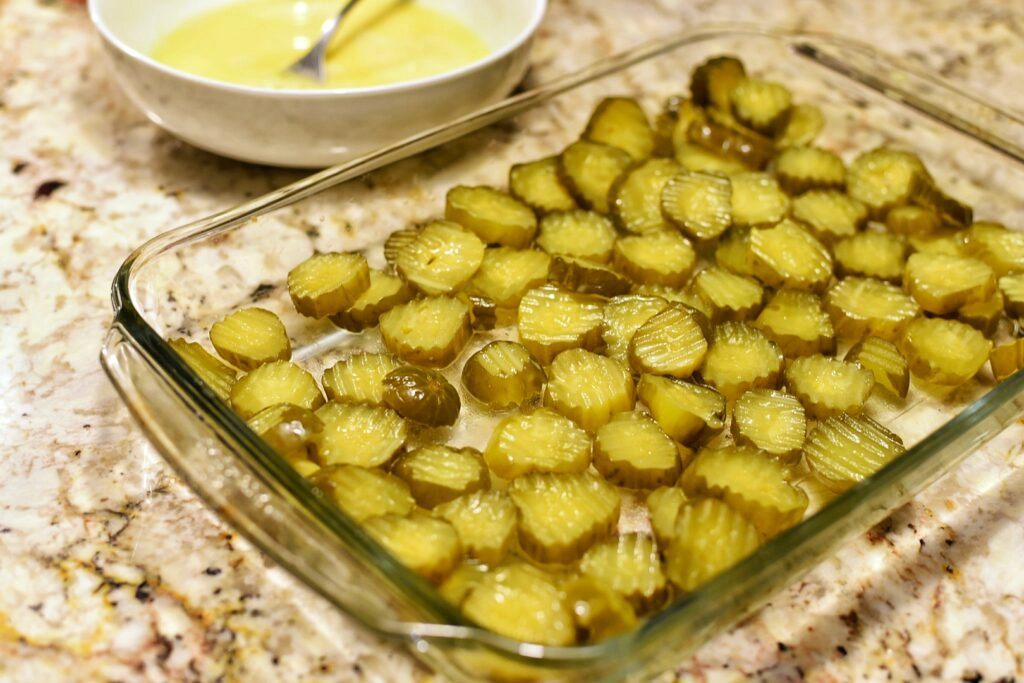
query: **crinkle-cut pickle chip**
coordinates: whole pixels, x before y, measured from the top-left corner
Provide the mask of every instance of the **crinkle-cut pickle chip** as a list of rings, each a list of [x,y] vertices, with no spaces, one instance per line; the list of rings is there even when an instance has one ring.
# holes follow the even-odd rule
[[[491,407],[501,409],[530,403],[541,396],[546,378],[542,367],[523,345],[509,341],[493,341],[469,357],[463,369],[462,380],[468,392],[478,400]]]
[[[291,345],[285,326],[274,312],[261,308],[251,307],[237,310],[213,324],[210,330],[210,340],[220,356],[233,365],[247,371],[269,362],[281,360],[286,361],[291,358]]]
[[[330,320],[339,327],[355,332],[377,325],[380,315],[397,305],[404,303],[413,298],[413,292],[406,282],[397,276],[375,270],[370,270],[370,286],[355,301],[350,308],[330,316]]]
[[[986,300],[996,290],[996,281],[992,269],[985,263],[976,259],[942,254],[914,253],[907,261],[903,276],[905,288],[925,311],[940,315],[951,313],[965,305]]]
[[[645,612],[658,606],[664,599],[668,584],[662,571],[659,551],[654,539],[649,536],[630,532],[597,544],[586,552],[580,562],[580,569],[582,573],[625,598],[637,612]]]
[[[741,80],[732,89],[730,96],[733,113],[739,121],[759,132],[769,134],[782,127],[791,104],[791,92],[781,84],[749,77]]]
[[[776,288],[785,287],[815,291],[823,291],[832,277],[832,258],[826,247],[807,231],[794,222],[785,219],[772,227],[751,229],[749,255],[752,274],[767,285]]]
[[[691,383],[646,374],[641,377],[638,387],[638,398],[646,405],[661,428],[673,439],[684,444],[691,444],[718,434],[724,427],[726,400],[720,393],[711,388]]]
[[[542,285],[547,281],[550,265],[550,256],[543,251],[531,249],[520,250],[507,247],[487,248],[480,267],[469,286],[471,290],[494,301],[497,306],[503,308],[516,308],[524,294],[531,289]]]
[[[882,232],[864,231],[843,239],[833,246],[837,273],[842,276],[857,275],[898,282],[904,271],[907,248],[906,244],[896,235]]]
[[[568,146],[559,157],[561,176],[566,185],[582,206],[606,215],[609,210],[609,193],[614,182],[633,161],[626,151],[614,146],[583,140],[579,140]]]
[[[432,444],[417,448],[400,456],[390,470],[407,483],[414,498],[419,505],[429,509],[464,495],[487,488],[490,484],[489,470],[480,453],[472,448],[454,448],[439,444]]]
[[[334,401],[383,405],[384,386],[383,381],[387,375],[401,366],[400,362],[390,354],[382,353],[356,353],[330,367],[323,373],[322,383],[328,399]]]
[[[383,379],[384,391],[383,395],[384,403],[402,417],[417,423],[433,427],[453,425],[457,419],[461,408],[461,401],[457,391],[440,372],[422,367],[408,365],[395,369]]]
[[[672,159],[652,158],[628,169],[614,182],[609,191],[609,204],[613,220],[624,231],[637,234],[673,229],[662,214],[661,203],[662,191],[670,179],[682,170],[679,164]]]
[[[632,377],[627,369],[611,358],[581,349],[570,349],[557,355],[547,371],[548,381],[544,400],[546,405],[572,420],[592,434],[608,422],[614,414],[633,409],[635,402],[635,389]]]
[[[556,473],[537,473],[521,476],[511,482],[508,491],[519,512],[519,544],[528,555],[539,562],[568,564],[577,560],[595,543],[613,534],[618,521],[621,503],[620,495],[616,488],[598,476],[587,472],[566,474]]]
[[[286,361],[275,361],[260,366],[238,380],[231,389],[230,400],[232,408],[244,419],[248,419],[266,407],[281,403],[287,403],[310,409],[316,409],[325,403],[319,387],[311,374],[296,364]]]
[[[690,127],[694,122],[703,120],[706,116],[704,109],[694,104],[691,100],[680,97],[673,97],[667,102],[665,108],[655,121],[655,131],[656,141],[654,156],[673,156],[681,146],[688,144],[688,132]]]
[[[693,102],[701,106],[712,106],[725,111],[731,110],[731,94],[734,87],[747,76],[741,59],[727,54],[710,58],[695,68],[691,74],[690,89]]]
[[[734,173],[731,177],[731,212],[733,225],[742,225],[774,224],[786,216],[789,209],[789,199],[779,186],[777,181],[767,173],[755,172]]]
[[[611,257],[616,238],[616,231],[611,221],[604,215],[592,211],[575,210],[550,213],[541,219],[539,233],[535,243],[548,254],[568,256],[585,259],[599,263],[607,263]]]
[[[794,219],[807,226],[815,236],[825,244],[831,244],[838,240],[852,236],[865,225],[868,217],[868,209],[863,203],[837,190],[811,190],[793,199],[791,205],[791,214]]]
[[[791,108],[786,122],[775,141],[775,146],[781,150],[793,146],[810,145],[824,128],[825,122],[824,115],[818,107],[811,105],[794,104]]]
[[[842,160],[834,153],[820,148],[807,146],[793,146],[782,151],[775,159],[775,173],[781,187],[790,194],[795,195],[814,189],[840,189],[844,186],[846,170]]]
[[[386,262],[393,268],[395,268],[398,255],[403,247],[415,239],[419,233],[419,227],[408,228],[397,230],[389,234],[384,243],[383,248],[383,252]]]
[[[690,172],[727,175],[749,171],[748,166],[738,159],[717,154],[697,144],[686,142],[676,146],[675,158],[682,168]]]
[[[892,207],[904,204],[909,200],[913,178],[916,173],[921,173],[927,176],[927,172],[921,160],[912,153],[880,147],[859,155],[847,168],[846,185],[848,194],[868,206],[872,218],[881,220]]]
[[[681,509],[688,501],[686,494],[677,486],[662,486],[649,493],[646,500],[651,528],[657,541],[662,547],[666,546],[675,535],[675,524]]]
[[[968,304],[958,309],[956,318],[982,332],[987,337],[991,337],[997,332],[1006,304],[1006,300],[1001,291],[997,290],[992,296],[984,301]]]
[[[389,552],[410,569],[433,583],[439,583],[454,570],[462,558],[462,548],[456,531],[452,525],[446,521],[421,512],[415,512],[408,516],[389,514],[364,520],[364,529]]]
[[[973,217],[973,209],[968,205],[954,198],[938,188],[933,179],[923,170],[916,171],[911,179],[910,194],[910,201],[920,206],[928,208],[936,212],[944,222],[954,226],[961,227],[971,224]]]
[[[983,366],[988,359],[993,345],[981,332],[959,321],[936,318],[919,318],[909,323],[903,334],[900,345],[912,374],[919,379],[938,385],[959,386],[970,380]]]
[[[297,311],[306,317],[323,318],[338,313],[352,306],[358,298],[370,285],[369,268],[365,257],[360,254],[331,252],[314,254],[291,270],[287,277],[288,292]]]
[[[694,311],[680,304],[673,304],[653,316],[637,329],[629,343],[629,357],[631,366],[635,372],[686,378],[690,376],[701,366],[708,349],[708,344],[701,325]]]
[[[383,466],[402,448],[408,436],[407,423],[393,411],[387,408],[330,401],[315,412],[325,426],[314,440],[317,460],[323,465],[348,464],[370,467]]]
[[[751,275],[749,259],[749,244],[750,228],[744,226],[729,228],[719,239],[714,251],[714,261],[717,266],[727,271],[738,275],[747,276]]]
[[[958,256],[964,256],[967,250],[962,233],[949,233],[941,232],[933,235],[911,236],[907,238],[908,245],[913,252],[927,253],[932,254],[937,253]]]
[[[989,357],[992,373],[996,380],[1000,382],[1006,379],[1024,367],[1024,337],[992,349]]]
[[[806,493],[788,482],[788,470],[786,466],[755,448],[735,446],[702,450],[682,475],[681,486],[688,496],[711,496],[720,498],[751,521],[765,537],[770,537],[799,522],[803,517],[809,502]]]
[[[434,221],[423,228],[412,241],[402,247],[397,256],[396,265],[399,274],[416,289],[428,295],[446,294],[459,289],[470,280],[482,263],[485,248],[479,237],[459,224],[451,221]]]
[[[733,159],[740,162],[747,168],[763,168],[773,155],[774,149],[770,139],[738,122],[732,115],[715,109],[705,110],[706,118],[695,118],[687,131],[687,140],[722,158]]]
[[[583,139],[614,146],[624,150],[635,160],[644,160],[652,155],[655,144],[654,132],[642,108],[636,100],[623,97],[608,97],[601,101],[594,110],[582,136]]]
[[[778,384],[783,362],[783,356],[778,346],[756,327],[743,322],[726,322],[715,328],[712,340],[700,371],[702,378],[728,399],[733,400],[749,388],[775,388]]]
[[[290,461],[309,458],[313,437],[323,429],[323,424],[313,411],[305,408],[285,403],[281,403],[263,409],[247,420],[248,426],[282,456]]]
[[[594,294],[606,297],[622,295],[628,293],[632,287],[630,280],[608,266],[583,259],[578,259],[566,256],[553,256],[549,279],[569,290],[585,294]]]
[[[548,408],[541,408],[531,413],[512,415],[499,422],[492,433],[484,454],[485,461],[495,474],[505,480],[536,472],[574,473],[586,470],[591,461],[592,442],[591,437],[571,420]]]
[[[773,390],[751,390],[743,394],[737,399],[733,412],[732,433],[736,443],[754,447],[775,457],[788,464],[794,464],[799,459],[806,435],[807,421],[804,408],[796,397],[785,392]]]
[[[941,228],[941,218],[931,209],[913,205],[904,205],[895,207],[888,211],[885,218],[886,226],[890,232],[903,235],[928,235]]]
[[[223,400],[228,401],[233,387],[237,379],[237,370],[229,366],[215,356],[204,349],[199,343],[187,341],[181,338],[173,338],[168,340],[168,344],[214,393]]]
[[[597,296],[568,291],[556,285],[546,285],[529,291],[520,302],[518,310],[518,323],[520,342],[541,362],[548,365],[559,352],[573,348],[596,349],[601,343],[600,333],[603,316],[603,300]]]
[[[820,355],[796,358],[786,370],[786,383],[788,388],[803,404],[809,415],[817,419],[823,419],[841,413],[854,414],[860,412],[874,385],[874,377],[871,371],[856,364]]]
[[[868,336],[850,348],[845,357],[846,361],[861,365],[873,373],[876,387],[881,386],[898,397],[905,398],[909,389],[909,369],[905,358],[893,342],[877,336]]]
[[[483,242],[521,248],[526,247],[532,240],[537,230],[536,216],[530,207],[500,190],[485,186],[456,186],[449,190],[446,196],[445,218],[458,224],[476,234]]]
[[[838,335],[855,341],[870,334],[890,340],[896,339],[906,324],[920,313],[919,305],[899,287],[873,278],[847,277],[840,280],[831,287],[825,297],[826,309],[831,317]]]
[[[832,322],[828,314],[823,310],[820,298],[812,292],[798,290],[782,289],[776,293],[758,316],[754,324],[777,344],[785,357],[790,358],[819,353],[832,353],[835,348],[835,334]]]
[[[581,642],[599,642],[629,631],[636,627],[637,619],[633,607],[620,595],[604,584],[586,575],[571,578],[562,584],[562,590],[573,614],[577,628],[582,633]]]
[[[493,489],[484,489],[463,495],[434,508],[433,513],[449,521],[456,529],[466,554],[492,566],[497,565],[505,558],[514,545],[517,526],[517,510],[506,492]]]
[[[715,498],[706,498],[681,506],[676,522],[674,534],[665,551],[665,575],[680,591],[689,592],[751,554],[761,543],[761,536],[754,524],[742,514],[723,501]]]
[[[682,467],[679,447],[658,425],[651,417],[635,411],[619,413],[597,431],[594,444],[593,463],[596,470],[609,481],[619,486],[636,489],[649,489],[673,484],[677,479]]]
[[[691,282],[691,287],[712,309],[712,322],[739,321],[755,317],[760,311],[764,302],[764,289],[758,281],[750,277],[739,275],[717,267],[709,267],[699,272]]]
[[[1000,224],[986,221],[975,222],[967,231],[965,247],[968,253],[985,262],[992,267],[998,278],[1013,272],[1024,272],[1024,232],[1009,230]]]
[[[514,165],[509,170],[509,188],[512,195],[540,213],[548,213],[556,211],[568,211],[577,208],[576,202],[559,177],[558,158],[554,156]]]
[[[1010,315],[1019,318],[1024,318],[1024,273],[1015,273],[1010,275],[1006,275],[998,279],[998,287],[1004,298],[1005,311]]]
[[[483,627],[510,638],[525,642],[556,646],[571,646],[576,640],[576,629],[571,609],[555,577],[541,569],[525,563],[517,563],[491,569],[469,593],[461,607],[464,614]]]
[[[669,302],[658,296],[649,296],[632,294],[612,298],[606,304],[603,312],[602,333],[606,355],[628,366],[630,342],[637,330],[648,320],[668,307]]]
[[[449,365],[461,351],[472,334],[470,308],[467,303],[456,298],[444,297],[428,297],[397,306],[380,317],[380,332],[389,351],[407,362],[436,367]]]
[[[732,223],[732,187],[729,178],[717,174],[694,172],[684,172],[673,176],[662,190],[661,203],[663,214],[690,237],[700,242],[712,240],[722,234]]]
[[[673,287],[682,287],[687,282],[696,262],[696,254],[690,242],[683,236],[675,232],[666,231],[625,237],[618,240],[614,247],[613,262],[616,269],[635,282],[641,284],[655,284]]]
[[[804,455],[814,476],[830,490],[841,492],[873,474],[890,461],[905,451],[901,438],[867,416],[856,416],[842,413],[819,422],[811,432],[804,449]]]
[[[679,289],[658,285],[637,285],[632,289],[632,294],[638,296],[662,298],[669,303],[677,303],[682,304],[695,311],[710,323],[712,310],[708,303],[694,291],[690,289]]]
[[[416,505],[407,484],[401,479],[378,468],[368,468],[355,465],[331,465],[321,468],[312,478],[313,484],[331,496],[341,509],[354,519],[361,522],[370,518],[388,514],[404,516],[410,513]]]
[[[467,558],[439,585],[438,591],[443,598],[455,606],[460,606],[470,591],[478,585],[487,573],[489,568],[487,564]]]

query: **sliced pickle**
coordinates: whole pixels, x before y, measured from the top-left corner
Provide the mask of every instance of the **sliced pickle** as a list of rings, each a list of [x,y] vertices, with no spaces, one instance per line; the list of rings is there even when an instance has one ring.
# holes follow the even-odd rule
[[[364,523],[364,529],[389,552],[410,569],[433,583],[439,583],[456,568],[462,558],[462,549],[455,528],[447,521],[420,512],[407,516],[389,514],[368,519]]]
[[[961,233],[941,233],[941,234],[921,236],[910,236],[907,240],[908,245],[913,252],[930,253],[928,254],[938,253],[956,256],[965,256],[967,250]]]
[[[621,503],[619,492],[609,483],[589,472],[569,473],[538,473],[521,476],[512,481],[509,487],[509,493],[519,512],[519,544],[530,557],[542,563],[568,563],[576,561],[595,543],[613,534],[618,521]]]
[[[812,190],[793,199],[791,206],[792,217],[808,227],[817,238],[826,244],[831,244],[838,240],[852,236],[867,222],[868,210],[865,204],[841,192],[834,190]]]
[[[1020,338],[1010,342],[996,347],[990,352],[989,361],[993,375],[998,382],[1003,381],[1024,367],[1024,338]]]
[[[585,575],[568,580],[562,587],[566,602],[570,605],[578,630],[582,632],[584,642],[599,642],[631,630],[636,626],[637,620],[633,607],[620,595],[604,584]]]
[[[659,551],[652,537],[631,532],[600,543],[590,548],[584,555],[580,563],[580,572],[625,598],[637,612],[647,612],[663,602],[666,595],[667,582],[661,568]]]
[[[885,219],[886,226],[891,232],[904,235],[914,235],[919,236],[933,234],[941,225],[941,218],[931,209],[913,205],[896,206],[888,212]]]
[[[249,427],[283,457],[290,460],[301,459],[308,459],[311,452],[313,437],[323,429],[323,422],[309,409],[285,403],[281,403],[263,409],[247,420]]]
[[[572,473],[585,471],[591,462],[591,437],[571,420],[548,408],[541,408],[531,413],[514,415],[505,418],[495,427],[483,456],[495,474],[504,479],[509,479],[536,472]]]
[[[791,358],[819,353],[832,353],[835,348],[835,335],[832,322],[828,314],[822,309],[821,300],[816,294],[807,291],[783,289],[777,292],[758,316],[754,324],[772,340],[777,344],[785,357]]]
[[[391,233],[386,239],[383,246],[383,253],[388,264],[393,268],[395,267],[398,255],[404,246],[415,240],[419,233],[419,227],[413,227],[400,230]]]
[[[509,341],[496,341],[488,344],[470,357],[463,368],[462,379],[465,388],[472,396],[491,407],[501,409],[533,402],[541,395],[545,381],[544,370],[523,345]]]
[[[442,582],[438,589],[441,596],[455,606],[460,606],[470,591],[478,585],[486,575],[488,570],[487,564],[471,560],[465,560]],[[463,544],[465,551],[465,542]]]
[[[898,397],[906,398],[909,388],[909,370],[906,360],[893,342],[877,336],[869,336],[856,343],[845,355],[845,361],[858,364],[871,371],[875,379],[875,387],[881,386]]]
[[[542,285],[547,281],[550,265],[550,258],[545,252],[530,249],[520,250],[504,247],[487,249],[480,267],[469,286],[471,290],[493,301],[500,308],[516,308],[524,294],[531,289]]]
[[[627,152],[635,160],[644,160],[652,155],[655,144],[654,132],[642,108],[636,100],[623,97],[608,97],[601,101],[595,109],[581,138],[591,141],[614,146]]]
[[[272,361],[288,361],[291,357],[291,344],[285,327],[277,315],[265,309],[254,307],[237,310],[213,324],[210,330],[210,341],[220,356],[233,365],[243,370],[250,370]]]
[[[596,470],[609,481],[619,486],[637,489],[650,489],[675,483],[682,467],[679,447],[659,426],[653,419],[639,412],[630,411],[618,414],[597,431],[594,444],[593,463]]]
[[[465,292],[460,292],[455,296],[469,305],[470,311],[471,326],[473,330],[488,331],[495,329],[498,324],[498,308],[496,304],[492,299],[476,294],[468,294]]]
[[[840,414],[821,421],[811,432],[804,449],[804,456],[816,478],[830,490],[840,492],[870,476],[890,461],[905,451],[901,438],[869,417]]]
[[[460,607],[466,616],[483,627],[505,636],[524,642],[556,646],[574,645],[576,632],[572,611],[556,579],[546,571],[525,563],[518,563],[490,570],[468,594]]]
[[[265,408],[282,403],[287,403],[309,409],[316,409],[325,403],[319,387],[311,374],[299,366],[288,361],[275,361],[260,366],[238,380],[231,388],[230,401],[232,408],[244,419],[248,419]]]
[[[559,158],[561,177],[580,205],[606,215],[609,211],[608,198],[612,184],[633,161],[626,151],[613,146],[582,140],[578,140],[565,149]]]
[[[705,111],[690,100],[680,100],[672,113],[664,112],[658,119],[656,123],[656,156],[673,156],[683,146],[688,144],[688,132],[691,125],[694,121],[703,120],[705,116]],[[659,129],[662,125],[665,129]]]
[[[963,227],[971,224],[973,217],[973,211],[971,207],[950,196],[938,188],[931,177],[924,170],[919,170],[912,178],[910,190],[910,200],[917,205],[933,210],[947,223],[959,227]]]
[[[776,157],[774,170],[780,185],[787,193],[794,195],[817,189],[842,189],[845,183],[846,169],[841,159],[834,153],[817,147],[801,146],[793,146],[784,150]]]
[[[342,402],[363,403],[380,406],[384,404],[384,377],[402,365],[392,355],[380,353],[357,353],[337,363],[325,371],[322,378],[322,384],[329,400]]]
[[[857,340],[870,334],[890,340],[896,339],[908,322],[920,314],[920,308],[915,301],[897,286],[871,278],[845,277],[830,288],[825,297],[826,308],[840,337]]]
[[[605,353],[610,357],[628,366],[630,341],[635,333],[647,320],[668,307],[669,303],[661,297],[638,295],[634,294],[614,297],[604,306],[602,328],[602,337],[606,346]]]
[[[665,550],[665,575],[680,590],[686,592],[692,591],[709,579],[727,569],[754,551],[761,543],[761,537],[756,527],[742,514],[723,501],[715,498],[706,498],[684,506],[679,510],[673,537]]]
[[[803,105],[795,104],[791,108],[786,122],[775,141],[776,148],[786,148],[794,146],[810,145],[824,128],[825,122],[824,115],[818,107],[811,105]]]
[[[935,253],[914,253],[907,261],[904,276],[904,286],[924,311],[940,315],[951,313],[968,304],[983,301],[991,297],[996,288],[996,280],[992,269],[985,263],[976,259]]]
[[[287,273],[287,285],[291,299],[297,311],[307,317],[322,318],[338,313],[352,306],[358,298],[370,285],[369,268],[365,257],[359,254],[330,252],[314,254]]]
[[[204,349],[200,344],[179,338],[173,338],[168,341],[169,345],[214,393],[223,400],[228,401],[237,378],[237,371]]]
[[[609,267],[592,261],[564,256],[555,256],[552,260],[549,278],[567,289],[584,294],[595,294],[607,297],[622,295],[628,293],[632,287],[630,280]]]
[[[679,164],[672,159],[652,158],[625,171],[609,189],[609,203],[612,217],[620,228],[631,233],[640,234],[671,229],[662,213],[661,206],[661,197],[663,189],[670,179],[682,170]]]
[[[791,92],[781,84],[748,77],[738,82],[733,88],[730,94],[732,112],[740,122],[762,133],[771,134],[783,128],[792,102]]]
[[[883,219],[891,208],[907,203],[910,197],[913,178],[918,173],[927,175],[924,165],[916,155],[883,147],[860,154],[850,165],[847,171],[846,183],[847,191],[851,196],[867,205],[873,219]]]
[[[355,301],[351,307],[329,317],[332,322],[342,328],[355,332],[377,325],[381,315],[395,306],[407,302],[413,298],[413,293],[409,286],[399,277],[376,270],[370,270],[370,286]]]
[[[569,211],[576,208],[576,202],[562,182],[559,176],[557,157],[548,157],[534,161],[512,165],[509,174],[509,189],[511,194],[540,213],[548,213],[556,211]]]
[[[738,275],[717,267],[710,267],[701,271],[696,275],[691,284],[693,291],[706,301],[712,311],[712,322],[744,320],[752,318],[760,312],[764,301],[764,290],[760,283],[752,278]]]
[[[316,458],[321,465],[348,464],[370,467],[384,466],[404,445],[408,435],[407,423],[392,410],[382,407],[342,403],[331,401],[317,410],[316,415],[323,422],[324,428],[314,439]]]
[[[712,340],[700,371],[702,378],[728,399],[734,399],[750,388],[775,388],[778,384],[783,362],[783,356],[778,346],[753,325],[740,322],[725,322],[715,328]]]
[[[691,123],[687,131],[687,140],[719,158],[734,160],[742,164],[744,170],[763,168],[772,156],[774,150],[771,140],[723,115],[717,110],[708,110],[708,115],[713,117],[711,121],[697,118]]]
[[[487,186],[457,186],[448,191],[446,197],[445,218],[458,224],[474,233],[485,243],[523,248],[530,243],[537,230],[537,218],[530,207],[505,193]]]
[[[714,260],[716,265],[732,273],[745,276],[751,276],[749,253],[749,246],[750,228],[743,226],[731,228],[721,235],[715,249]]]
[[[687,496],[711,496],[720,498],[751,521],[763,536],[770,537],[799,522],[803,517],[809,501],[805,492],[789,483],[787,466],[754,448],[730,446],[722,448],[702,450],[682,474],[681,485]]]
[[[429,297],[412,301],[395,307],[381,316],[379,328],[385,344],[389,351],[407,362],[439,367],[449,365],[460,352],[472,334],[470,308],[467,303],[456,298],[442,297]]]
[[[649,493],[646,500],[651,527],[657,541],[661,546],[666,546],[675,535],[675,524],[680,510],[688,501],[685,493],[677,486],[663,486]]]
[[[694,69],[691,77],[690,88],[692,100],[700,106],[713,106],[719,109],[727,111],[731,108],[731,93],[736,84],[746,77],[743,63],[736,57],[729,55],[712,57]]]
[[[992,337],[996,332],[1006,305],[1006,299],[998,289],[993,295],[984,301],[968,304],[958,309],[957,314],[958,319],[981,331],[986,337]]]
[[[834,245],[834,252],[837,272],[841,276],[857,275],[898,282],[903,274],[907,249],[906,245],[898,236],[881,232],[865,231],[841,240]]]
[[[805,411],[798,398],[785,392],[772,390],[751,390],[741,395],[737,400],[733,411],[732,434],[737,444],[751,446],[772,455],[787,464],[795,464],[799,457],[806,436],[807,422]]]
[[[517,515],[515,506],[505,492],[491,489],[466,494],[435,507],[433,512],[450,522],[456,529],[466,554],[492,566],[501,562],[513,547],[516,539]]]
[[[327,494],[350,516],[357,521],[361,522],[370,518],[388,514],[404,516],[410,513],[416,505],[406,482],[377,468],[369,468],[353,465],[331,465],[321,468],[312,478],[312,483]]]
[[[708,173],[687,172],[674,175],[663,188],[661,196],[661,208],[664,215],[689,236],[699,242],[711,240],[722,234],[731,225],[732,199],[732,191],[730,178]]]
[[[745,172],[751,170],[739,159],[719,155],[697,144],[686,142],[676,147],[675,158],[682,168],[688,171],[712,174],[731,174]]]
[[[786,369],[786,383],[788,388],[802,403],[810,416],[820,420],[841,413],[854,414],[860,412],[874,385],[874,375],[870,370],[850,362],[819,355],[796,358]]]
[[[461,408],[461,402],[457,391],[440,372],[425,368],[408,365],[394,370],[383,378],[383,402],[402,417],[412,421],[432,427],[453,425],[457,419]]]
[[[629,344],[630,365],[637,374],[646,373],[684,378],[691,376],[701,365],[708,350],[708,345],[701,325],[694,311],[680,304],[673,304],[653,316],[637,329]]]
[[[998,283],[999,290],[1004,299],[1005,309],[1008,315],[1018,318],[1024,318],[1024,273],[1015,273],[999,278]]]
[[[724,426],[726,406],[725,398],[714,389],[695,384],[646,374],[641,377],[638,386],[638,397],[646,405],[661,428],[673,439],[684,444],[692,444],[709,439],[721,432]]]
[[[415,238],[399,251],[396,262],[397,271],[408,282],[418,290],[430,296],[445,294],[458,290],[471,279],[482,263],[485,248],[479,237],[457,223],[449,221],[435,221],[424,227]]]
[[[654,284],[672,287],[680,287],[686,284],[696,262],[696,253],[688,240],[678,233],[666,231],[647,234],[623,237],[615,243],[613,261],[616,269],[635,282],[641,284]]]
[[[548,214],[541,221],[536,244],[548,254],[574,257],[605,264],[610,260],[616,237],[615,228],[607,217],[592,211],[575,210]]]
[[[559,354],[553,360],[548,370],[548,381],[544,400],[546,405],[574,421],[589,432],[593,433],[608,422],[614,414],[633,409],[635,402],[635,389],[632,377],[627,369],[611,358],[581,349],[570,349]]]
[[[961,322],[939,318],[918,318],[911,322],[904,331],[900,346],[914,376],[931,383],[950,386],[959,386],[970,380],[983,366],[988,359],[993,345],[981,332]]]
[[[751,229],[749,255],[753,275],[769,286],[777,288],[785,287],[816,291],[824,290],[832,276],[832,258],[825,246],[795,222],[785,219],[772,227]]]
[[[677,289],[660,285],[638,285],[633,288],[633,294],[638,296],[653,297],[661,298],[670,303],[680,303],[697,312],[702,323],[707,320],[709,326],[712,310],[708,303],[695,292],[682,289]]]
[[[735,225],[756,225],[765,223],[773,224],[785,217],[789,209],[789,199],[779,186],[777,181],[767,173],[754,172],[736,173],[731,176],[731,208],[732,220]]]
[[[412,495],[420,506],[430,509],[464,495],[488,488],[490,484],[489,470],[480,453],[472,448],[453,448],[438,444],[417,448],[399,457],[390,471],[407,483]]]
[[[1000,224],[982,221],[974,223],[967,231],[965,247],[968,253],[988,264],[994,271],[998,278],[1013,272],[1024,272],[1024,232],[1008,230]]]
[[[603,301],[597,296],[572,292],[554,285],[546,285],[529,291],[521,300],[518,311],[518,322],[520,341],[541,363],[548,364],[559,352],[573,348],[595,349],[599,346],[603,307]]]

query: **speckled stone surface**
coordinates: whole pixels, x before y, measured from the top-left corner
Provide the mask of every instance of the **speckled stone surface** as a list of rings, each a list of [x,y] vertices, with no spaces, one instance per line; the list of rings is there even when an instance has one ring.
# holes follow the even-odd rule
[[[411,680],[429,675],[401,650],[364,633],[230,531],[169,471],[135,426],[98,366],[98,351],[110,318],[109,285],[115,269],[132,248],[154,234],[295,180],[300,175],[218,159],[177,142],[143,119],[114,85],[82,7],[50,1],[0,0],[0,396],[0,587],[0,679],[20,681],[93,680],[143,681],[180,680],[310,681]],[[684,680],[1021,680],[1024,676],[1024,449],[1008,435],[977,453],[882,524],[777,596],[769,606],[676,665]],[[994,0],[878,3],[847,0],[745,3],[740,0],[554,0],[539,37],[532,78],[540,80],[698,20],[753,20],[844,32],[911,58],[1012,111],[1024,113],[1024,13],[1018,3]]]

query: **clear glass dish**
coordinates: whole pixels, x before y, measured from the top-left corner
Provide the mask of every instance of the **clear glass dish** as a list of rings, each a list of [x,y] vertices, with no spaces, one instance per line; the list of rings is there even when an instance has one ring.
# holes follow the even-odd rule
[[[175,469],[212,508],[296,577],[376,633],[403,640],[428,665],[459,681],[486,677],[599,681],[656,675],[754,609],[849,538],[873,524],[1024,413],[1024,371],[997,386],[983,375],[951,395],[939,397],[915,390],[904,405],[871,403],[872,413],[902,435],[911,449],[874,476],[824,505],[802,523],[769,541],[751,556],[624,635],[592,646],[550,647],[521,643],[474,626],[428,584],[399,564],[289,466],[204,385],[163,340],[168,336],[205,337],[212,323],[236,307],[256,301],[281,315],[292,334],[294,355],[316,374],[350,348],[373,346],[374,340],[295,315],[283,286],[288,269],[315,250],[365,250],[372,263],[380,261],[380,243],[389,232],[440,214],[446,188],[459,183],[503,184],[510,164],[558,152],[579,134],[594,104],[606,94],[637,96],[652,113],[668,95],[687,90],[690,69],[709,55],[738,54],[753,72],[787,83],[797,100],[822,106],[828,122],[819,142],[847,157],[886,141],[916,150],[948,192],[974,205],[978,217],[1024,226],[1024,122],[865,46],[831,36],[729,25],[700,27],[650,43],[343,166],[332,168],[222,213],[163,234],[137,249],[120,268],[113,283],[114,320],[101,356],[104,367],[144,431]]]

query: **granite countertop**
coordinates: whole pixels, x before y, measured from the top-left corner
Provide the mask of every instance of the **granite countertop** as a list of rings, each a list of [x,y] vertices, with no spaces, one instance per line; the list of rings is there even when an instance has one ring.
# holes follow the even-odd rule
[[[109,284],[117,266],[132,248],[161,230],[189,221],[297,179],[300,174],[234,163],[197,151],[161,132],[132,107],[113,82],[82,6],[53,0],[0,0],[0,365],[0,439],[0,679],[23,681],[80,680],[407,680],[430,676],[399,648],[375,639],[290,578],[219,521],[168,469],[141,435],[98,366],[99,347],[110,319]],[[677,664],[681,679],[850,680],[1024,680],[1024,448],[1005,439],[977,453],[880,525],[775,597],[770,605]],[[538,80],[699,20],[748,20],[845,32],[930,67],[1011,111],[1024,112],[1024,12],[1003,0],[867,3],[856,0],[791,0],[757,3],[732,0],[554,0],[540,33],[531,78]]]

